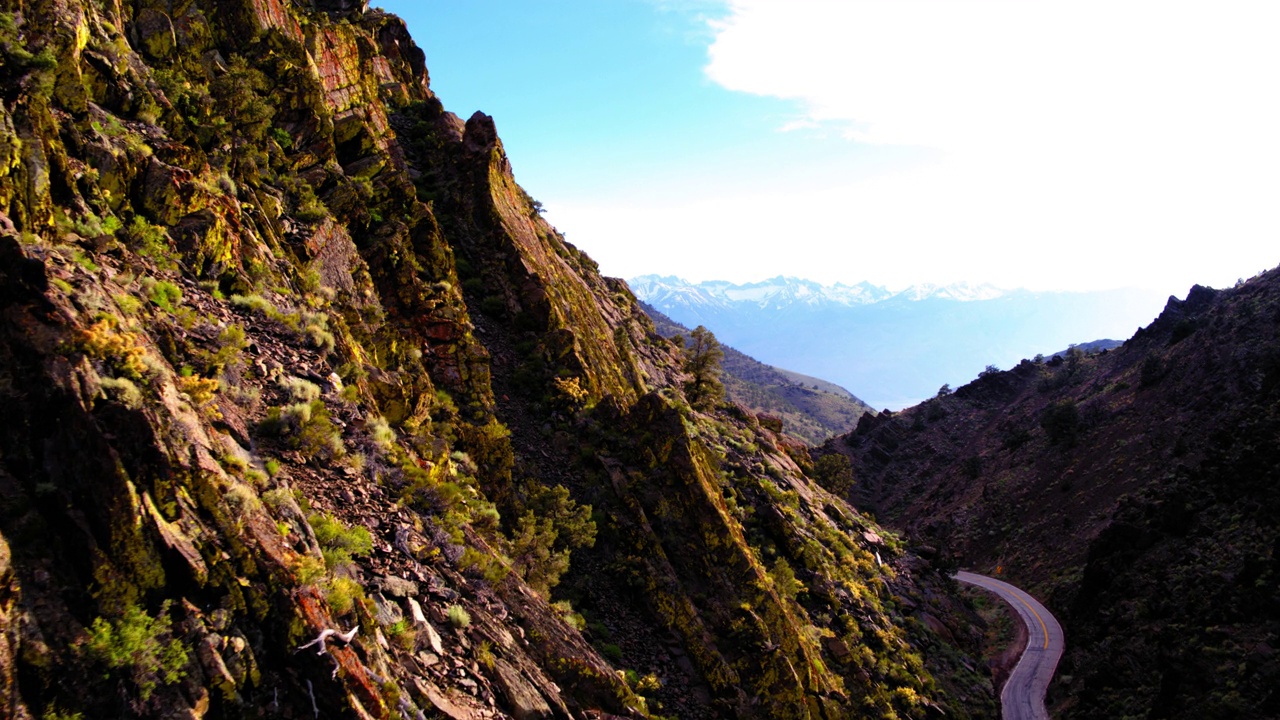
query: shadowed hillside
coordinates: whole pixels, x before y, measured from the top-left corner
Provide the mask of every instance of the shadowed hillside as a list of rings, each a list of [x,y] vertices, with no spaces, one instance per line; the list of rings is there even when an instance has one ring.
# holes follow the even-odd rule
[[[1050,696],[1061,717],[1275,717],[1280,710],[1280,668],[1273,651],[1280,629],[1276,590],[1280,582],[1280,325],[1280,271],[1272,270],[1230,290],[1193,287],[1185,300],[1171,299],[1161,316],[1117,349],[1094,354],[1073,351],[1044,363],[1025,361],[1008,371],[987,373],[969,385],[900,413],[865,417],[855,432],[824,447],[852,457],[856,479],[852,500],[923,541],[948,561],[1004,574],[1039,590],[1065,625],[1069,648]]]

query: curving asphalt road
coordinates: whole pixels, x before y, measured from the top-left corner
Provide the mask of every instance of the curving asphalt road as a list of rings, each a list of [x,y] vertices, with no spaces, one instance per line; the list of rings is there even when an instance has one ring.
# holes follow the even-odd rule
[[[1061,626],[1048,610],[1034,598],[1020,589],[1000,580],[960,570],[954,577],[959,581],[981,587],[998,595],[1016,610],[1029,631],[1027,647],[1002,689],[1001,698],[1003,720],[1048,720],[1049,716],[1044,705],[1045,694],[1063,651],[1064,638]]]

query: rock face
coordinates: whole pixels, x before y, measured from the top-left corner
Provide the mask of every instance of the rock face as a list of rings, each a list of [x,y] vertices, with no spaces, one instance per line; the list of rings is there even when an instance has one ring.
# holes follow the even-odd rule
[[[607,278],[545,222],[514,178],[492,118],[479,114],[462,123],[432,95],[422,56],[398,19],[355,2],[13,2],[0,3],[0,434],[0,702],[11,717],[651,717],[852,717],[994,716],[994,691],[969,657],[982,634],[946,579],[896,539],[806,477],[807,454],[732,405],[698,412],[682,396],[681,351],[658,335],[623,282]]]
[[[1192,287],[1185,300],[1170,299],[1162,315],[1119,348],[1096,354],[1077,352],[987,375],[966,386],[896,415],[864,418],[855,432],[825,448],[851,456],[857,481],[852,498],[891,525],[903,527],[966,566],[995,570],[1036,588],[1062,621],[1069,644],[1049,699],[1059,705],[1054,717],[1273,717],[1279,709],[1275,692],[1280,672],[1274,658],[1280,503],[1275,474],[1280,464],[1277,403],[1280,398],[1280,270],[1272,270],[1228,290]]]

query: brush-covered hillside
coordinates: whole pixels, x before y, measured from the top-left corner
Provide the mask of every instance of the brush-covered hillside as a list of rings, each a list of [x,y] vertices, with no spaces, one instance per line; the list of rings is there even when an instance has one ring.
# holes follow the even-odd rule
[[[545,223],[514,177],[491,117],[454,117],[431,92],[424,57],[398,19],[355,2],[3,0],[0,4],[0,437],[0,715],[7,717],[702,718],[995,717],[995,693],[974,654],[983,628],[942,573],[806,475],[807,455],[749,413],[685,389],[687,356],[656,332],[623,282],[599,276],[595,264]]]
[[[767,365],[729,346],[722,345],[722,378],[727,398],[757,413],[769,415],[781,421],[783,431],[814,445],[853,429],[861,415],[874,410],[846,390],[832,383]],[[666,338],[685,337],[692,331],[641,301],[640,306],[653,321],[657,332]]]
[[[855,432],[823,449],[852,457],[856,482],[851,497],[891,526],[905,528],[946,560],[1003,574],[1038,590],[1065,626],[1068,648],[1050,696],[1059,717],[1264,718],[1280,716],[1280,662],[1276,655],[1280,621],[1280,309],[1280,270],[1272,270],[1228,290],[1193,287],[1185,300],[1170,299],[1161,316],[1117,349],[1091,354],[1076,350],[1045,362],[1026,361],[1007,371],[986,372],[974,382],[901,413],[866,417]]]

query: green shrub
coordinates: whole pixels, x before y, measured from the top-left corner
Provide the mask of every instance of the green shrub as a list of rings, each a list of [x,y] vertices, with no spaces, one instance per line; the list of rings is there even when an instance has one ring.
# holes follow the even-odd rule
[[[1082,429],[1082,421],[1076,403],[1067,399],[1056,403],[1047,408],[1042,414],[1040,423],[1051,443],[1063,443],[1069,446],[1074,446]]]
[[[328,208],[320,201],[315,198],[299,206],[295,213],[296,218],[305,223],[315,223],[329,216]]]
[[[296,580],[300,585],[309,585],[315,582],[325,575],[325,563],[321,560],[309,555],[301,555],[294,561],[292,569],[294,573]]]
[[[301,318],[302,331],[313,347],[321,349],[327,354],[334,350],[337,341],[328,327],[328,316],[322,313],[304,313]]]
[[[393,450],[396,439],[396,434],[382,416],[376,415],[368,418],[366,422],[366,427],[370,437],[377,446],[385,453],[389,453]]]
[[[305,402],[269,408],[266,416],[259,426],[260,430],[266,434],[286,436],[296,432],[307,422],[311,420],[311,404]]]
[[[135,316],[142,307],[141,301],[129,294],[121,293],[113,296],[117,306],[125,316]]]
[[[813,467],[813,478],[824,488],[835,495],[842,496],[847,494],[854,484],[854,478],[851,464],[848,458],[842,454],[832,453],[818,458]]]
[[[552,603],[552,607],[567,624],[581,632],[586,629],[587,624],[584,616],[574,611],[571,603],[567,600],[563,600]]]
[[[231,305],[235,308],[257,313],[269,317],[273,317],[279,314],[275,307],[271,302],[259,295],[255,294],[247,295],[233,294],[230,298]]]
[[[340,521],[325,513],[315,513],[308,518],[322,551],[326,566],[330,569],[351,564],[356,556],[367,555],[372,549],[372,536],[366,528],[359,526],[347,529]]]
[[[167,601],[161,606],[158,618],[153,618],[136,605],[128,605],[121,617],[109,620],[101,617],[94,620],[89,630],[89,638],[85,647],[89,656],[107,667],[111,672],[124,672],[137,686],[142,700],[149,699],[157,686],[177,683],[185,676],[188,659],[187,650],[180,640],[172,638],[171,623],[168,615],[169,605]]]
[[[220,387],[220,382],[215,379],[185,374],[177,378],[177,385],[179,390],[188,396],[193,407],[212,419],[220,419],[220,414],[211,405]]]
[[[172,313],[177,305],[181,303],[183,297],[181,289],[168,281],[155,281],[147,291],[150,302],[165,311]]]
[[[301,426],[296,434],[290,438],[290,444],[301,451],[305,455],[327,460],[341,458],[346,452],[339,430],[332,422],[328,409],[322,401],[317,400],[310,404],[310,419]]]
[[[662,688],[662,681],[653,673],[649,673],[642,676],[633,684],[633,688],[636,693],[643,695],[653,695]]]
[[[84,717],[82,713],[78,712],[63,711],[57,707],[56,703],[47,708],[41,716],[41,720],[83,720]]]
[[[322,201],[318,199],[312,187],[304,181],[298,181],[295,188],[297,198],[294,215],[299,220],[305,223],[315,223],[329,216],[329,211]]]
[[[597,526],[591,516],[591,506],[579,504],[570,498],[568,490],[558,485],[551,488],[537,488],[530,492],[523,515],[519,518],[511,545],[513,567],[529,585],[545,596],[568,569],[571,551],[576,548],[593,546],[596,538]]]
[[[496,533],[500,526],[501,517],[499,511],[492,505],[487,503],[482,505],[472,513],[471,522],[472,527],[483,534],[487,535],[491,537]]]
[[[510,571],[500,560],[489,554],[468,546],[463,548],[463,553],[457,564],[459,569],[470,576],[482,578],[492,584],[500,583]]]
[[[263,472],[253,468],[247,468],[244,473],[244,477],[245,481],[258,490],[264,490],[267,486],[268,476]]]
[[[496,659],[492,651],[492,644],[487,640],[482,640],[476,645],[475,655],[477,662],[482,666],[489,670],[493,669],[496,662]]]
[[[290,376],[281,376],[278,381],[278,385],[289,395],[291,400],[296,403],[310,403],[319,399],[321,392],[319,387],[315,384],[302,378]]]
[[[328,410],[323,401],[316,400],[309,403],[299,402],[280,407],[273,407],[268,410],[266,418],[258,425],[262,433],[285,437],[289,446],[300,451],[307,456],[327,460],[339,458],[345,455],[346,451],[339,431],[332,421]]]
[[[145,349],[141,345],[141,338],[135,333],[119,329],[119,319],[111,315],[104,314],[88,328],[78,333],[76,343],[79,349],[89,356],[102,361],[104,365],[119,374],[136,381],[142,379],[148,371]]]
[[[137,385],[127,378],[116,378],[108,376],[104,376],[99,378],[99,384],[106,396],[112,400],[131,409],[139,409],[143,402],[143,397]]]
[[[73,229],[80,236],[91,239],[106,235],[114,235],[122,226],[121,221],[113,215],[109,215],[105,218],[100,218],[92,212],[86,212],[84,216],[73,223]]]
[[[216,349],[203,355],[203,359],[207,374],[216,375],[228,367],[234,366],[239,362],[242,352],[249,346],[243,327],[234,323],[229,325],[219,333],[216,343]]]
[[[471,622],[471,616],[464,608],[459,605],[455,604],[449,606],[446,610],[446,616],[451,626],[460,629],[468,627]]]
[[[287,131],[279,127],[271,127],[270,132],[271,138],[279,145],[281,149],[287,151],[293,148],[294,141],[292,135]]]
[[[1172,330],[1168,343],[1169,346],[1176,344],[1187,338],[1199,329],[1200,323],[1196,320],[1189,318],[1183,318],[1177,322]]]
[[[389,626],[387,630],[388,640],[406,650],[412,650],[416,643],[416,633],[412,628],[408,620],[401,618]]]
[[[490,488],[504,489],[510,481],[511,471],[514,465],[514,455],[510,440],[510,430],[496,419],[492,419],[482,426],[464,423],[459,426],[459,445],[475,462],[480,478],[486,482]]]
[[[558,533],[551,519],[539,519],[531,512],[527,512],[519,519],[512,543],[513,564],[519,575],[536,591],[545,596],[558,583],[561,576],[568,570],[570,554],[568,550],[555,548]]]
[[[79,248],[73,248],[72,253],[72,261],[83,268],[92,273],[98,272],[101,268]]]
[[[0,12],[0,57],[6,59],[14,64],[16,69],[29,69],[46,72],[57,68],[57,58],[51,47],[46,47],[34,54],[29,51],[18,28],[13,14],[9,12]]]
[[[225,501],[233,517],[239,519],[258,508],[262,504],[253,489],[244,484],[234,483],[227,491],[224,496]]]
[[[266,492],[261,496],[261,500],[273,511],[278,512],[286,503],[290,499],[291,495],[290,491],[282,487],[270,490]]]
[[[123,238],[127,246],[143,257],[147,257],[163,267],[173,267],[170,242],[166,230],[162,227],[151,223],[141,216],[135,215],[125,228]]]
[[[804,589],[804,584],[797,580],[793,570],[784,558],[779,557],[768,572],[778,594],[785,598],[794,600],[800,590]]]
[[[344,615],[348,613],[354,608],[357,601],[363,599],[364,595],[362,587],[355,581],[347,577],[333,577],[326,585],[324,591],[331,610],[337,615]]]

